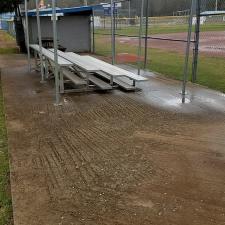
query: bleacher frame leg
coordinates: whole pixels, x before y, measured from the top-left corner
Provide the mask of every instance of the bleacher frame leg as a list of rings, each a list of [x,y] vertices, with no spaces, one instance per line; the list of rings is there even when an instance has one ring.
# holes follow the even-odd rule
[[[35,69],[37,72],[38,68],[38,64],[37,60],[38,56],[37,58],[37,53],[38,52],[34,51],[35,65]]]
[[[45,79],[48,79],[49,77],[49,72],[48,65],[48,61],[46,57],[45,59]]]
[[[87,72],[86,73],[87,88],[87,91],[89,89],[89,85],[90,81],[89,80],[89,75],[91,75]]]
[[[113,80],[113,76],[110,76],[110,85],[113,86],[114,81]]]
[[[65,93],[64,84],[64,76],[62,70],[62,68],[59,69],[60,84],[60,92],[61,94]]]

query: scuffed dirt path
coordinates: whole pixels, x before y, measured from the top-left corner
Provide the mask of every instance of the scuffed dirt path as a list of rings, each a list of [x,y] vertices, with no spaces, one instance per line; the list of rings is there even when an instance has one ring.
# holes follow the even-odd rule
[[[94,94],[65,96],[63,107],[57,107],[53,106],[54,92],[53,88],[50,84],[41,85],[37,73],[27,74],[25,65],[14,68],[6,68],[2,71],[3,87],[6,107],[11,169],[11,178],[15,225],[131,225],[220,225],[225,224],[225,183],[224,179],[225,159],[225,141],[224,137],[225,127],[224,115],[215,114],[189,115],[178,114],[164,111],[138,101],[132,95],[115,92],[107,94],[92,93]]]

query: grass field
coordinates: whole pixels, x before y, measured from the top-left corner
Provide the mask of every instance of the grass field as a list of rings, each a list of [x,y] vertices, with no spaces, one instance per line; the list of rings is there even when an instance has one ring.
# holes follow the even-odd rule
[[[2,92],[1,87],[1,82],[0,85],[0,225],[6,225],[11,224],[12,213],[12,209],[10,191],[9,170],[8,152],[7,143],[7,134],[5,124],[5,120],[3,102]]]
[[[157,25],[159,26],[154,25],[149,27],[149,34],[165,34],[174,33],[187,32],[188,26],[188,25],[183,24],[185,25]],[[217,24],[209,24],[201,25],[201,30],[202,32],[211,31],[224,31],[225,29],[225,23],[219,23]],[[128,27],[120,28],[116,30],[116,33],[122,35],[138,35],[139,33],[139,27],[137,26],[131,26],[133,27]],[[96,29],[96,33],[100,33],[101,34],[105,33],[106,34],[110,34],[111,30],[109,29],[104,29],[100,28],[102,29]]]
[[[5,123],[4,107],[3,100],[1,85],[1,78],[0,81],[0,225],[7,225],[12,224],[12,208],[10,190],[9,166],[8,152],[7,139],[7,133]],[[4,45],[5,41],[7,43],[14,41],[9,35],[3,32],[0,32],[0,41],[1,43],[0,54],[4,53],[14,53],[15,48],[11,47],[8,47]]]
[[[151,48],[148,53],[148,59],[149,57],[148,65],[148,69],[155,72],[162,74],[170,78],[180,80],[182,79],[184,60],[184,56],[180,53]],[[221,91],[225,93],[225,75],[224,58],[220,57],[209,57],[200,55],[199,60],[198,74],[198,78],[197,83],[208,87],[217,90]],[[106,42],[104,38],[99,35],[96,39],[96,53],[103,56],[110,56],[111,52],[111,46]],[[130,53],[137,54],[137,48],[138,47],[126,44],[122,44],[118,42],[116,45],[116,49],[117,53]],[[191,64],[190,66],[190,72],[191,70]],[[190,79],[190,73],[189,76]]]
[[[15,43],[15,39],[7,33],[4,31],[0,30],[0,54],[9,54],[18,53],[18,48]]]

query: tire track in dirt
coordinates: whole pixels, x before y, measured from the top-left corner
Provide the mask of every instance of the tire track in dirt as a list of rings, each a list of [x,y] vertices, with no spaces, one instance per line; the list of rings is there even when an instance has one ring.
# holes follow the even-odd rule
[[[123,120],[125,116],[129,121],[137,121],[142,120],[145,113],[144,109],[138,108],[131,100],[128,106],[124,106],[124,99],[116,105],[118,100],[105,101],[100,110],[96,108],[82,113],[77,110],[78,115],[74,112],[66,117],[58,119],[57,128],[53,123],[54,120],[46,120],[44,115],[38,123],[41,128],[43,123],[49,130],[53,130],[44,138],[45,146],[39,147],[46,150],[40,150],[43,170],[46,170],[46,177],[50,178],[48,182],[48,188],[51,198],[56,199],[62,199],[59,201],[71,201],[74,197],[68,192],[61,194],[61,197],[57,197],[56,194],[62,192],[65,185],[69,187],[74,187],[73,191],[76,191],[76,198],[81,199],[78,201],[90,201],[93,205],[102,193],[107,197],[105,203],[101,201],[94,211],[94,215],[103,208],[109,209],[112,206],[105,206],[107,202],[112,202],[116,207],[118,200],[125,202],[124,195],[127,192],[131,184],[136,184],[145,179],[147,174],[152,175],[147,172],[153,169],[147,164],[138,165],[136,169],[132,164],[137,158],[129,154],[129,149],[120,153],[121,145],[127,145],[133,148],[133,144],[128,137],[133,132],[133,128],[127,132],[127,124],[123,124],[113,127],[108,119],[112,120],[116,119]],[[51,117],[58,117],[59,112],[48,110],[48,112],[54,113]],[[129,161],[125,162],[121,158],[126,153]],[[115,168],[116,173],[112,173],[111,168]],[[112,223],[118,223],[112,217]],[[38,107],[34,110],[44,110]],[[68,155],[70,159],[64,157],[64,155]],[[87,197],[87,192],[92,193]],[[112,104],[116,104],[112,107],[109,106]],[[79,128],[75,128],[77,123]],[[79,124],[76,120],[80,120]],[[124,182],[125,178],[128,181]],[[104,138],[104,144],[102,141]],[[42,135],[45,136],[44,132]],[[37,138],[42,139],[42,137]]]

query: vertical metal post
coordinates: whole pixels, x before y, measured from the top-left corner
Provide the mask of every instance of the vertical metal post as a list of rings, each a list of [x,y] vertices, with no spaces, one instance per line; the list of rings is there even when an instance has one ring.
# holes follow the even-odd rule
[[[197,78],[198,59],[199,53],[199,44],[200,34],[200,30],[201,8],[201,0],[196,0],[196,17],[195,34],[195,43],[193,55],[192,73],[192,82],[196,82]]]
[[[106,27],[106,22],[105,11],[104,13],[104,26],[103,24],[105,30]]]
[[[216,0],[215,5],[215,11],[218,11],[218,0]]]
[[[87,0],[84,0],[84,6],[87,6],[88,5]]]
[[[128,7],[129,13],[128,11],[129,15],[129,22],[131,19],[131,0],[129,0],[128,3],[129,4]],[[130,25],[130,22],[129,23]]]
[[[116,62],[116,20],[117,22],[116,15],[116,4],[114,1],[113,8],[113,41],[114,55],[114,65]]]
[[[114,9],[114,0],[111,0],[111,43],[112,59],[112,63],[114,66],[115,62],[115,24]]]
[[[192,0],[191,7],[191,9],[189,19],[189,23],[187,39],[186,51],[184,67],[183,75],[182,90],[182,103],[185,103],[186,87],[188,75],[188,70],[189,58],[190,52],[191,38],[192,30],[193,16],[195,4],[196,0]]]
[[[146,22],[145,37],[145,50],[144,65],[144,69],[148,68],[147,67],[148,53],[148,35],[149,21],[149,17],[148,19],[149,13],[148,15],[149,11],[148,13],[149,7],[149,0],[146,0]]]
[[[95,53],[95,22],[94,13],[94,9],[92,9],[92,52]]]
[[[28,7],[27,0],[25,0],[25,25],[26,41],[27,50],[28,64],[28,70],[30,73],[31,69],[31,63],[30,52],[30,48],[29,43],[30,45],[29,33],[29,29],[28,14]]]
[[[60,89],[59,82],[59,76],[58,59],[58,45],[57,34],[56,13],[56,5],[55,0],[52,0],[52,11],[53,29],[53,34],[54,52],[54,61],[55,67],[54,67],[55,85],[55,105],[59,105],[60,103],[60,93],[59,87]]]
[[[44,82],[44,68],[43,61],[42,46],[42,39],[41,30],[40,17],[39,8],[39,4],[38,0],[36,0],[36,10],[37,22],[38,34],[39,48],[39,52],[41,67],[41,82]]]
[[[143,18],[144,4],[144,0],[141,0],[141,5],[140,20],[139,35],[139,40],[138,55],[138,75],[140,75],[141,69],[141,54],[142,50],[141,52],[142,48],[142,32]]]

